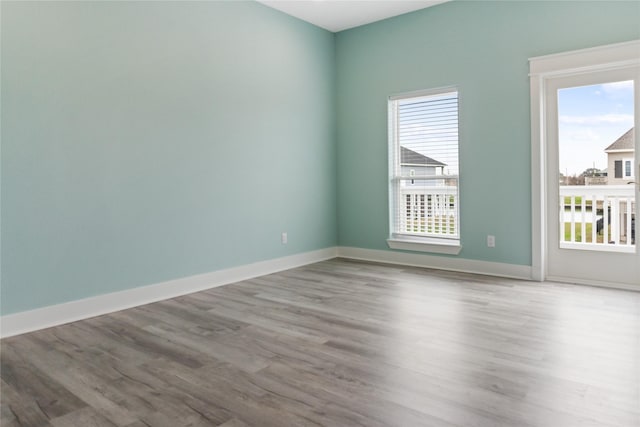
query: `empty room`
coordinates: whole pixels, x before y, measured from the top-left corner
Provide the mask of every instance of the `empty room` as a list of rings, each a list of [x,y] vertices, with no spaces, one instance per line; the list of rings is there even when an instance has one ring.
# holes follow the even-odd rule
[[[5,427],[363,426],[494,427],[640,427],[640,254],[636,237],[640,173],[635,123],[640,120],[640,1],[434,1],[412,0],[44,1],[1,1],[0,6],[0,426]]]

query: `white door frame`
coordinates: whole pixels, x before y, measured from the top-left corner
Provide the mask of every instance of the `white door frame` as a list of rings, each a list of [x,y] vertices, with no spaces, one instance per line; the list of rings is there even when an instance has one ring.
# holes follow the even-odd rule
[[[532,279],[540,281],[545,280],[547,276],[547,208],[546,204],[547,184],[547,159],[545,95],[548,81],[554,78],[598,71],[615,70],[640,65],[640,39],[628,42],[538,57],[530,58],[531,135],[532,209],[532,264],[531,271]],[[640,108],[636,108],[636,126],[640,124]],[[635,167],[637,171],[640,155],[636,155],[636,163]],[[636,194],[640,186],[640,182],[636,187]],[[637,287],[629,287],[637,290]]]

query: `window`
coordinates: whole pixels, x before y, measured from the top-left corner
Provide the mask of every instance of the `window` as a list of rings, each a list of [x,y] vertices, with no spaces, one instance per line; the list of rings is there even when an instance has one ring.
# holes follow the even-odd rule
[[[626,159],[622,160],[614,160],[614,178],[633,178],[633,159]]]
[[[389,144],[390,176],[389,183],[390,205],[390,236],[387,242],[391,248],[398,249],[457,254],[460,250],[460,240],[458,158],[458,92],[454,87],[432,91],[389,97]]]
[[[622,178],[622,162],[621,160],[617,160],[615,161],[614,162],[614,177],[617,178]]]
[[[632,165],[633,161],[632,159],[625,159],[624,162],[624,177],[627,178],[633,178],[633,169]]]

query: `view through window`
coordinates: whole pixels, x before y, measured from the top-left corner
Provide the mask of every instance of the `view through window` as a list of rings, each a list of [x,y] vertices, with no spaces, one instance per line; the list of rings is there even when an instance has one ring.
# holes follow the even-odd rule
[[[423,93],[417,95],[391,98],[389,102],[391,233],[391,238],[418,239],[447,239],[454,242],[459,241],[459,225],[458,156],[458,91],[450,89]]]
[[[581,244],[586,249],[586,245],[602,250],[633,246],[635,242],[635,203],[634,184],[636,179],[633,166],[635,153],[634,104],[633,81],[621,81],[595,85],[558,89],[558,133],[560,216],[560,246],[567,248],[579,248]]]

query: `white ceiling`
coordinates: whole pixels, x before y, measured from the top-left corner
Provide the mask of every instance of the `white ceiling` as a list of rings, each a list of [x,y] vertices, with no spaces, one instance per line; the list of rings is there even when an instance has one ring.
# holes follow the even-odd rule
[[[336,32],[388,18],[439,4],[449,0],[256,0],[263,4],[310,23],[333,32]]]

